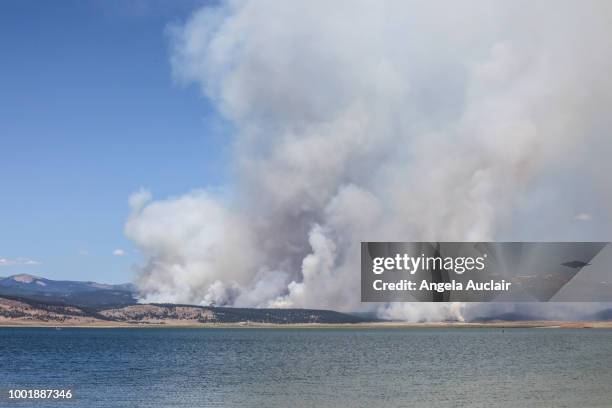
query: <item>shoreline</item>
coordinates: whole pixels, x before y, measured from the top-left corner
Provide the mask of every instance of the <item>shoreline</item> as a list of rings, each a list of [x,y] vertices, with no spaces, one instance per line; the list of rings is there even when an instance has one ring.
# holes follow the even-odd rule
[[[162,329],[167,328],[175,329],[179,328],[190,329],[317,329],[359,329],[363,330],[396,329],[479,329],[487,328],[506,329],[523,329],[527,328],[540,329],[612,329],[612,322],[576,322],[542,321],[495,322],[485,323],[439,322],[418,323],[400,322],[343,323],[290,323],[286,324],[245,322],[239,323],[200,323],[190,322],[180,323],[176,322],[166,323],[139,323],[117,322],[76,323],[72,324],[34,321],[0,321],[0,328],[56,328],[60,329],[69,328],[114,329],[118,328],[135,329]]]

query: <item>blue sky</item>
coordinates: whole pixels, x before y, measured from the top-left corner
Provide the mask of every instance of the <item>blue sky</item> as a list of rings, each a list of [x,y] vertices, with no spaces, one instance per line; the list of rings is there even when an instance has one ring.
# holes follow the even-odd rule
[[[227,131],[225,125],[196,88],[179,86],[172,78],[168,55],[168,38],[164,31],[169,23],[183,21],[199,4],[192,1],[166,2],[72,1],[50,2],[20,1],[0,1],[0,260],[0,277],[18,273],[30,273],[54,279],[71,279],[119,282],[129,281],[134,275],[133,266],[141,260],[136,249],[122,233],[129,211],[127,200],[130,194],[144,186],[159,198],[177,195],[198,187],[213,187],[222,183],[226,175]],[[112,255],[116,249],[123,249],[125,256]],[[27,266],[26,258],[41,263]]]

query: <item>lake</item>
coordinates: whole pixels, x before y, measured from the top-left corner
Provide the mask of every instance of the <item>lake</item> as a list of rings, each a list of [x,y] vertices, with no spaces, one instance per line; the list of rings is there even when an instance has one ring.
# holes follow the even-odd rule
[[[31,407],[322,407],[581,407],[612,407],[612,330],[576,329],[298,329],[105,329],[0,328],[0,406]],[[8,389],[38,389],[71,389],[74,397],[70,402],[7,400]]]

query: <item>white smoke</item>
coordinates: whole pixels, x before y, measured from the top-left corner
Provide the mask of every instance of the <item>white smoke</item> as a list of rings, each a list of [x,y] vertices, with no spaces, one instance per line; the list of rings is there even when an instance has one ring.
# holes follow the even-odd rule
[[[196,84],[235,127],[233,161],[238,178],[229,201],[202,190],[155,202],[145,191],[134,194],[126,232],[149,258],[138,281],[145,300],[242,306],[307,307],[346,310],[378,310],[380,316],[413,320],[462,319],[465,305],[398,304],[378,306],[359,303],[359,241],[393,241],[496,240],[512,229],[513,216],[529,197],[539,179],[570,169],[580,171],[591,162],[588,152],[593,143],[610,144],[601,134],[610,130],[608,109],[612,100],[612,24],[612,9],[607,2],[421,2],[323,1],[285,2],[262,0],[230,2],[196,11],[185,24],[171,27],[172,65],[177,80]]]

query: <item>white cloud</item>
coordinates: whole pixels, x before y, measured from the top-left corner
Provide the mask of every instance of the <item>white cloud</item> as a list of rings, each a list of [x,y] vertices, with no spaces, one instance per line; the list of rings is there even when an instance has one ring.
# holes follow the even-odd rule
[[[575,215],[574,219],[580,221],[591,221],[592,219],[592,215],[587,213],[580,213],[576,215]]]
[[[229,199],[207,192],[191,192],[181,197],[155,201],[144,188],[129,199],[132,211],[124,230],[149,260],[140,277],[140,289],[152,300],[253,306],[274,305],[340,309],[377,308],[381,315],[414,320],[456,318],[464,311],[460,306],[405,305],[400,307],[361,304],[359,297],[359,241],[429,241],[496,240],[509,224],[537,225],[541,210],[519,220],[509,220],[542,177],[571,168],[586,169],[594,164],[580,149],[612,145],[610,138],[597,141],[596,136],[610,132],[608,107],[612,102],[612,57],[610,21],[612,8],[605,3],[540,2],[530,5],[491,1],[433,4],[422,2],[348,2],[247,0],[198,9],[184,25],[172,27],[172,69],[177,79],[195,83],[237,131],[231,159],[236,178]],[[517,240],[532,240],[534,228]]]
[[[137,192],[131,194],[129,198],[129,204],[132,209],[139,209],[143,207],[147,203],[151,200],[152,196],[149,190],[144,188],[140,188]]]
[[[36,266],[41,264],[41,262],[32,259],[21,257],[12,259],[0,257],[0,266]]]
[[[114,257],[115,256],[123,256],[125,255],[125,251],[123,249],[119,248],[115,249],[113,252]]]

